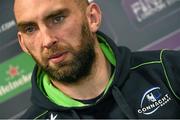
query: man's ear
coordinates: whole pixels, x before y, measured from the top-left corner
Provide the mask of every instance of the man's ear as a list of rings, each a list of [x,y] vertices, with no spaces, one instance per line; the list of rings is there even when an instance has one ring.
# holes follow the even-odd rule
[[[20,32],[18,32],[17,35],[20,46],[22,50],[26,53],[30,55],[30,54],[25,44],[24,40],[22,36],[22,33]]]
[[[89,29],[90,27],[91,32],[97,32],[97,31],[99,28],[101,24],[101,18],[102,16],[100,8],[96,3],[90,3],[88,7],[87,6],[86,16],[87,14],[87,18],[89,25]]]

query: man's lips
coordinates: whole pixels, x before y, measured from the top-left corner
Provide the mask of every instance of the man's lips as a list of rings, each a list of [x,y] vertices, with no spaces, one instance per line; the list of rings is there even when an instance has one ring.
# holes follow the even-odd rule
[[[48,58],[49,60],[50,61],[54,63],[59,63],[63,61],[68,53],[69,52],[61,52],[54,54]]]

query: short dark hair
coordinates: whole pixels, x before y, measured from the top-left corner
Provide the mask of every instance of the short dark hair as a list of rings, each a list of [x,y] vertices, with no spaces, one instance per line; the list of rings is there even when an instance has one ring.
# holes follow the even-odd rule
[[[75,0],[75,1],[80,9],[83,11],[85,10],[89,3],[88,0]]]
[[[88,0],[74,0],[78,3],[84,3],[89,4]]]

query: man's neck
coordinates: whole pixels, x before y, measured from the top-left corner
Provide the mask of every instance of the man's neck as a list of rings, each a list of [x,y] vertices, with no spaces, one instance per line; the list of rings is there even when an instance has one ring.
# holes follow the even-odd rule
[[[84,100],[91,99],[96,97],[102,93],[106,87],[109,81],[111,74],[111,66],[107,59],[105,57],[101,49],[98,44],[100,43],[96,43],[95,48],[96,58],[92,66],[92,67],[91,71],[89,75],[83,78],[76,83],[70,84],[61,83],[57,81],[53,80],[52,81],[53,85],[60,90],[65,94],[68,96],[72,97],[71,98]]]

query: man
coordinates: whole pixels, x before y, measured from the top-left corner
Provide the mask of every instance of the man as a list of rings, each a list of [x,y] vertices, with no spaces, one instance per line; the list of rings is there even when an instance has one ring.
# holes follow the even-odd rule
[[[33,57],[37,64],[34,69],[32,77],[32,105],[21,118],[42,119],[67,119],[75,118],[79,119],[116,118],[180,118],[180,88],[179,90],[180,82],[180,52],[161,50],[163,51],[147,52],[138,52],[132,53],[128,48],[122,47],[118,47],[103,33],[98,31],[101,21],[101,12],[99,6],[93,2],[89,3],[85,0],[15,0],[14,11],[19,31],[18,36],[20,45],[25,52]]]

